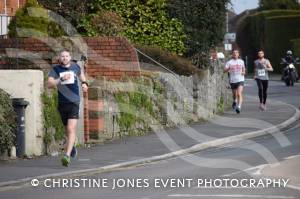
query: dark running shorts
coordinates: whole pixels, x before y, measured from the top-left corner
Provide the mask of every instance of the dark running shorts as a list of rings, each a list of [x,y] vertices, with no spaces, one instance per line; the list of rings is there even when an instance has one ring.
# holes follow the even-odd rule
[[[78,119],[79,117],[79,104],[75,103],[63,103],[58,105],[58,110],[60,114],[62,122],[66,126],[68,122],[68,119]]]
[[[231,89],[235,90],[238,89],[239,86],[244,86],[244,82],[239,82],[235,83],[231,83],[230,86],[231,84]]]

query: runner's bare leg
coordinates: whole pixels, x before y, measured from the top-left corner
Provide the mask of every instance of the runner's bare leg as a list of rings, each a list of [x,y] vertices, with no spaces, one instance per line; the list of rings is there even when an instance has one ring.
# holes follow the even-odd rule
[[[78,119],[69,119],[68,122],[67,129],[66,133],[67,131],[67,140],[66,153],[69,157],[70,156],[72,149],[75,143],[76,135],[76,131],[77,123]]]
[[[238,106],[241,107],[243,102],[243,86],[239,86],[237,90],[238,102]]]

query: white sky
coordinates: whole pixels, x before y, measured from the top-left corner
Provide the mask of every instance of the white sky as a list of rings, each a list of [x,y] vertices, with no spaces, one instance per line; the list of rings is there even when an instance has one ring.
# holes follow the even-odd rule
[[[233,5],[234,11],[238,14],[244,11],[244,10],[256,8],[258,7],[258,0],[231,0],[231,1]]]

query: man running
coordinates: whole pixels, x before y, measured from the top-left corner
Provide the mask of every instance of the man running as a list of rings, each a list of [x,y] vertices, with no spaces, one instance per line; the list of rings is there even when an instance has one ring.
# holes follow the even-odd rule
[[[268,72],[272,72],[273,70],[273,68],[269,60],[264,57],[264,52],[265,51],[261,50],[259,51],[258,52],[258,58],[254,63],[254,73],[255,71],[254,79],[256,80],[258,88],[258,94],[260,102],[260,107],[259,105],[260,110],[265,111],[266,111],[267,92],[268,86],[269,77]]]
[[[60,56],[59,58],[60,64],[53,67],[48,76],[48,80],[47,82],[48,88],[58,88],[58,110],[60,114],[63,123],[65,127],[65,132],[67,139],[65,153],[61,160],[63,166],[68,166],[70,162],[70,157],[75,158],[77,154],[77,150],[75,146],[76,132],[77,123],[79,118],[79,110],[80,98],[78,82],[81,81],[81,85],[83,92],[87,92],[88,88],[88,85],[86,81],[86,78],[80,67],[75,63],[71,63],[71,56],[69,51],[64,50],[60,52]]]
[[[233,94],[233,102],[232,107],[236,112],[238,115],[241,111],[243,100],[243,90],[245,78],[244,79],[245,71],[245,65],[243,60],[239,58],[239,51],[237,50],[233,50],[232,53],[232,59],[229,60],[226,64],[224,69],[224,73],[229,73],[230,84]]]

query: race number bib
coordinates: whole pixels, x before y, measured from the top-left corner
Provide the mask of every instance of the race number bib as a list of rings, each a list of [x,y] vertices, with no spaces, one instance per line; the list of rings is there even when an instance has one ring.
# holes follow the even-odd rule
[[[261,76],[259,77],[264,76],[266,75],[265,69],[259,69],[258,72],[258,76]]]
[[[64,72],[60,73],[60,77],[62,77],[67,74],[70,75],[70,79],[66,80],[60,83],[63,85],[68,84],[74,84],[75,80],[75,73],[72,71],[66,71],[68,72]]]

